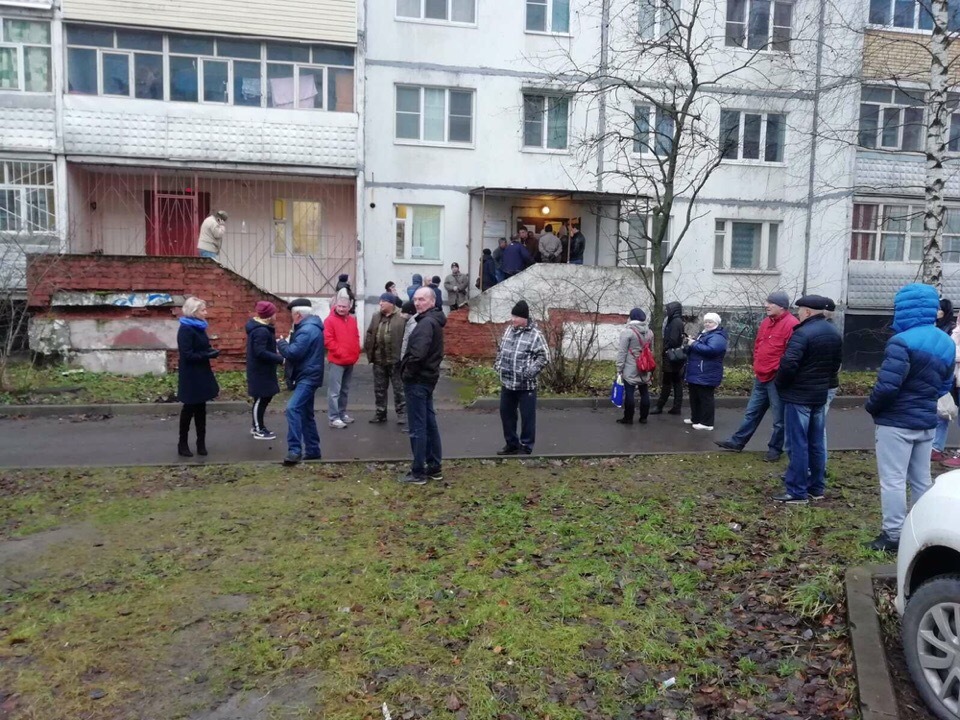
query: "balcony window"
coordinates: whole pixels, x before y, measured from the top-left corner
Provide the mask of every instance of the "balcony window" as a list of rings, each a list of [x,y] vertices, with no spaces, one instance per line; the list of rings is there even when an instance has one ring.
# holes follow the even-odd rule
[[[891,202],[887,203],[854,203],[850,256],[851,260],[862,260],[896,262],[920,262],[923,257],[923,251],[926,234],[924,230],[924,208],[922,203]],[[941,244],[943,260],[947,262],[960,262],[960,207],[950,207],[945,210],[944,225]]]
[[[0,91],[50,92],[52,88],[51,73],[51,39],[49,22],[6,18],[0,18]]]
[[[925,95],[922,90],[910,91],[898,89],[868,86],[862,86],[861,97],[858,141],[862,148],[910,151],[921,151],[925,135],[924,116]]]

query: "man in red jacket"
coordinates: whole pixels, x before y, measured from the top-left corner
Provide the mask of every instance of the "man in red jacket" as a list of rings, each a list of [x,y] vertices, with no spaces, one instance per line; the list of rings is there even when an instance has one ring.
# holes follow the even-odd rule
[[[797,318],[788,312],[790,301],[785,292],[778,291],[770,294],[765,305],[766,317],[761,323],[755,340],[753,365],[755,380],[742,424],[729,440],[715,441],[719,447],[737,452],[741,451],[756,431],[768,408],[773,411],[773,430],[764,460],[775,463],[783,453],[784,437],[783,410],[780,398],[774,381],[789,340],[798,322]]]
[[[328,411],[329,427],[342,430],[355,420],[346,413],[350,380],[352,376],[353,369],[360,356],[360,342],[358,325],[355,316],[350,314],[351,300],[346,288],[338,291],[332,311],[324,324],[324,343],[327,351],[329,365],[327,373],[328,385]]]

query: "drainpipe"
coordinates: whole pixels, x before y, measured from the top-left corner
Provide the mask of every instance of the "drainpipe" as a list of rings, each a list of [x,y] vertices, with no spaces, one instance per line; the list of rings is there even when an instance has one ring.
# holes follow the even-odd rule
[[[805,222],[802,295],[807,293],[810,250],[812,231],[812,219],[814,206],[815,174],[818,139],[820,121],[819,112],[822,81],[822,70],[826,0],[819,0],[817,43],[813,105],[813,114],[811,132],[811,144],[808,174],[807,210]]]
[[[598,193],[603,193],[603,185],[605,144],[604,140],[606,127],[606,76],[608,68],[610,8],[610,0],[603,0],[601,18],[601,47],[599,68],[601,85],[599,94],[598,117],[597,176],[596,189]],[[600,236],[602,220],[600,214],[601,200],[598,198],[595,216],[595,236],[594,267],[599,265]]]

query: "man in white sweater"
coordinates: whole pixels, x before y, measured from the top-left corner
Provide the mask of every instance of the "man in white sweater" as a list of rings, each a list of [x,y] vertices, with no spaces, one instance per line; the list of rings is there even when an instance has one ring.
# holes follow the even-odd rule
[[[217,260],[219,256],[223,238],[225,234],[225,224],[228,218],[227,213],[221,210],[208,216],[201,225],[197,246],[200,256]]]

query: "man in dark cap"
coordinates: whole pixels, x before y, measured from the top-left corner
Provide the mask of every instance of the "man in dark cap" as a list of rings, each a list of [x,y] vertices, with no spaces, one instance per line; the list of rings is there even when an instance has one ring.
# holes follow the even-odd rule
[[[838,374],[842,355],[842,339],[839,330],[822,315],[830,301],[819,295],[807,295],[797,301],[799,323],[793,332],[782,357],[776,377],[777,390],[783,404],[785,431],[789,453],[789,463],[785,477],[786,492],[773,496],[773,501],[791,504],[806,504],[809,499],[819,500],[824,497],[826,456],[824,445],[824,409],[831,380]]]
[[[528,304],[521,299],[511,310],[511,320],[501,341],[494,368],[499,374],[501,384],[500,401],[500,413],[506,445],[496,454],[501,455],[531,454],[535,442],[536,418],[537,377],[549,361],[547,343],[531,319]],[[517,435],[518,408],[520,416],[520,436]]]
[[[396,297],[386,292],[379,297],[379,312],[373,314],[365,336],[364,349],[373,371],[376,414],[369,422],[376,424],[387,422],[387,397],[389,386],[393,384],[394,404],[398,424],[405,424],[405,401],[399,368],[406,320],[401,316],[396,303]]]
[[[766,315],[759,327],[755,340],[753,356],[753,367],[755,378],[743,421],[738,429],[729,439],[715,442],[720,448],[740,452],[753,436],[769,408],[773,417],[773,429],[764,460],[775,463],[781,456],[784,446],[783,410],[774,380],[789,340],[799,321],[789,311],[790,302],[786,292],[776,291],[769,295],[764,307]]]
[[[315,417],[314,406],[315,394],[323,382],[325,351],[323,322],[314,314],[311,302],[304,298],[298,298],[287,304],[292,316],[293,327],[288,340],[280,339],[277,344],[278,353],[286,359],[285,368],[288,387],[293,391],[286,408],[288,453],[283,462],[284,465],[292,466],[303,460],[317,460],[321,458],[320,440]]]

